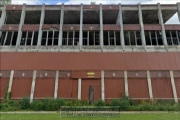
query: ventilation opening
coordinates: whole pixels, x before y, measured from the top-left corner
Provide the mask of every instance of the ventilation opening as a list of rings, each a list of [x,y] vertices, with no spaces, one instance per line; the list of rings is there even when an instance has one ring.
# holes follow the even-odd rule
[[[100,24],[100,14],[99,10],[84,10],[83,13],[83,24]]]
[[[119,11],[117,10],[103,10],[103,24],[116,24],[118,19],[118,15]]]
[[[138,11],[129,11],[123,10],[122,13],[123,19],[123,23],[126,24],[139,24],[139,20]],[[133,21],[132,19],[133,17]]]
[[[40,24],[41,11],[26,11],[25,19],[24,24]]]
[[[146,24],[159,24],[158,11],[156,10],[142,10],[143,23]]]
[[[5,22],[5,24],[19,24],[20,23],[21,11],[7,11]]]
[[[44,24],[60,24],[60,11],[54,10],[46,10],[45,13]]]

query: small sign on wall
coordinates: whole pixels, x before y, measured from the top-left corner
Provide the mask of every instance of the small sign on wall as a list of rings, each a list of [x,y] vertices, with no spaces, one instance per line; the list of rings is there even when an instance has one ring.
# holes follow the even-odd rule
[[[87,77],[90,78],[94,78],[95,76],[95,72],[87,72]]]

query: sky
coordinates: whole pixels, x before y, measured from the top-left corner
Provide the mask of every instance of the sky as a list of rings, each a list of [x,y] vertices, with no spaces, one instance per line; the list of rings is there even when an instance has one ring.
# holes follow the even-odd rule
[[[23,4],[23,3],[36,5],[38,4],[42,4],[44,3],[50,5],[55,5],[64,3],[65,4],[82,4],[80,3],[86,4],[90,4],[91,2],[95,2],[97,4],[101,4],[99,3],[106,4],[119,4],[117,3],[126,4],[139,4],[137,3],[146,4],[155,4],[159,3],[164,4],[177,4],[175,3],[180,2],[180,0],[12,0],[12,4]],[[165,24],[180,24],[179,20],[178,19],[177,13]]]
[[[174,4],[178,2],[180,2],[180,0],[12,0],[12,3],[15,4],[24,4],[22,3],[31,4],[43,4],[41,3],[50,4],[63,4],[61,3],[68,4],[79,4],[81,3],[86,4],[90,4],[92,2],[96,2],[96,4],[102,3],[103,4],[115,4],[119,3],[126,4],[135,4],[139,3],[144,4],[155,4],[159,2],[162,4]]]

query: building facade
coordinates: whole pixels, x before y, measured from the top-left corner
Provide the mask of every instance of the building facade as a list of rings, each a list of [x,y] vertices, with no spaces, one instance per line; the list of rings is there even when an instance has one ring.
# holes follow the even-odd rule
[[[4,99],[6,92],[12,96],[5,96],[14,99],[20,99],[25,96],[30,97],[31,102],[35,99],[52,98],[56,98],[89,100],[89,94],[90,88],[94,88],[93,95],[95,100],[101,99],[107,101],[117,98],[121,98],[124,95],[136,100],[149,99],[170,99],[176,102],[180,101],[180,25],[168,24],[164,24],[177,12],[180,21],[180,3],[169,5],[163,5],[159,4],[153,5],[120,5],[122,4],[114,5],[63,5],[25,5],[0,5],[0,70],[0,99]]]

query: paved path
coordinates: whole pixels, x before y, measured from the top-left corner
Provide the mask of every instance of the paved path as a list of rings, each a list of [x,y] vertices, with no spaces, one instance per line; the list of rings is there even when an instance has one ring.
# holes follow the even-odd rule
[[[14,111],[12,112],[0,112],[0,114],[56,114],[60,112],[55,111]],[[152,114],[167,113],[171,113],[180,114],[180,110],[179,112],[177,111],[178,112],[174,111],[123,111],[119,113],[124,114]]]

